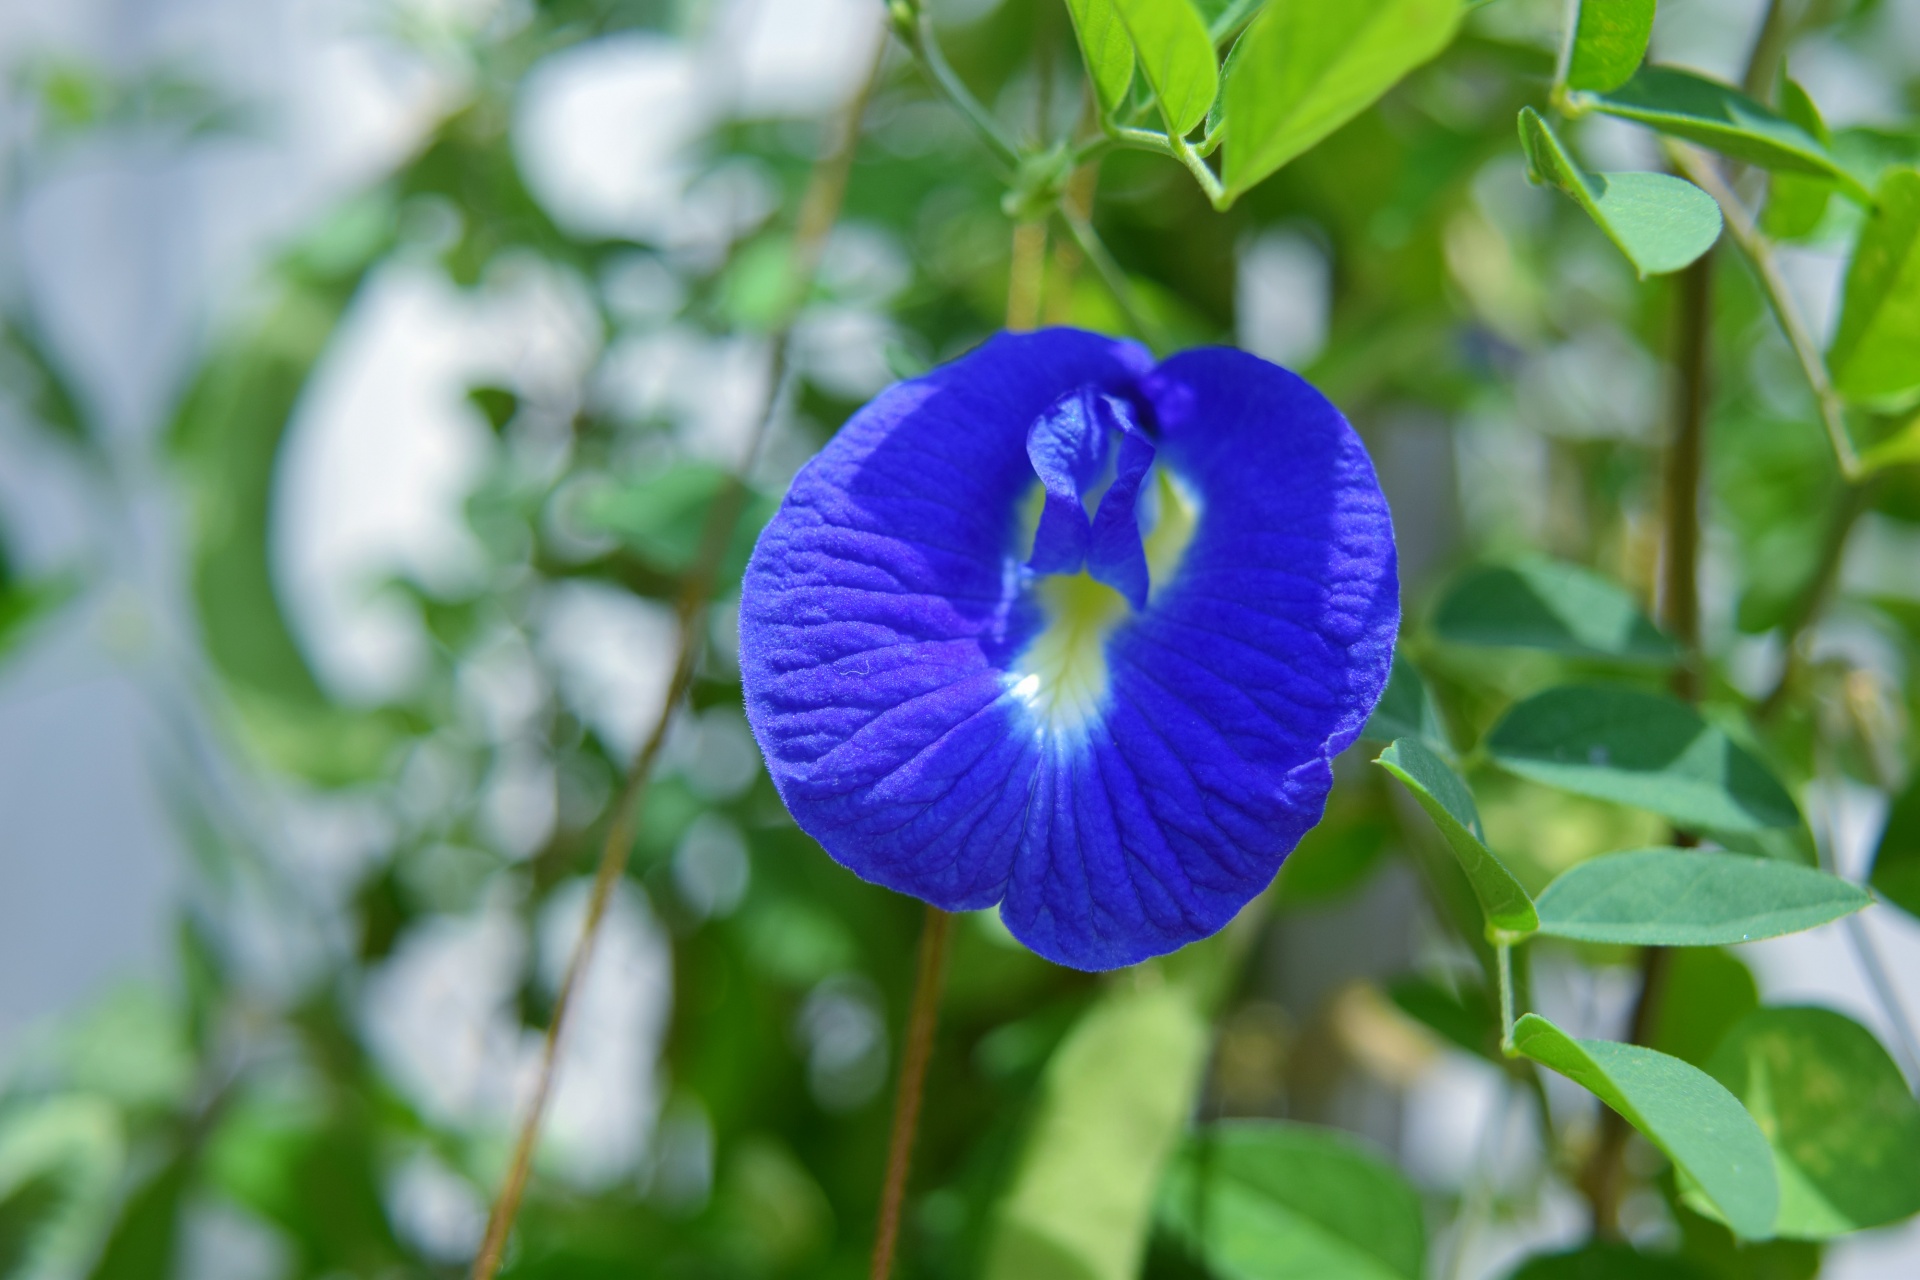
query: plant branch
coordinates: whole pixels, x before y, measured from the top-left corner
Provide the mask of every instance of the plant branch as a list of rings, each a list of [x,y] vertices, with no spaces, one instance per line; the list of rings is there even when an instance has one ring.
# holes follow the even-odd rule
[[[1205,161],[1184,139],[1168,135],[1174,156],[1188,169],[1215,210],[1220,212],[1226,208],[1226,188]]]
[[[1075,209],[1062,205],[1057,212],[1084,255],[1094,266],[1113,295],[1132,328],[1154,348],[1165,349],[1166,336],[1162,327],[1141,305],[1132,284],[1096,232],[1087,216]]]
[[[950,941],[953,916],[930,904],[926,905],[917,959],[915,980],[902,1052],[870,1274],[871,1280],[889,1280],[898,1239],[898,1230],[936,1027]]]
[[[1843,477],[1852,483],[1863,473],[1847,428],[1843,403],[1775,257],[1771,243],[1711,160],[1691,146],[1669,141],[1663,144],[1672,163],[1690,180],[1708,192],[1720,206],[1729,233],[1755,271],[1776,318],[1790,344],[1817,401],[1821,417]]]
[[[1664,464],[1664,530],[1659,599],[1660,620],[1685,647],[1686,658],[1673,679],[1676,695],[1697,702],[1703,682],[1698,575],[1701,528],[1700,499],[1705,468],[1706,428],[1710,390],[1713,253],[1711,249],[1682,272],[1676,283],[1673,424]],[[1594,1235],[1611,1239],[1620,1236],[1620,1210],[1629,1180],[1624,1158],[1631,1128],[1620,1112],[1608,1108],[1602,1111],[1600,1138],[1581,1173],[1578,1185],[1589,1201]],[[1666,948],[1650,947],[1641,949],[1639,986],[1627,1038],[1641,1046],[1650,1040],[1664,996],[1671,955]],[[1674,842],[1682,846],[1695,843],[1689,832],[1676,832]]]
[[[897,0],[890,8],[895,30],[933,83],[962,114],[999,161],[1010,169],[1018,170],[1020,151],[994,118],[971,92],[946,60],[938,42],[930,11],[923,0]]]
[[[483,1240],[470,1273],[473,1280],[492,1280],[499,1267],[528,1183],[544,1116],[554,1086],[566,1021],[591,956],[615,886],[622,880],[633,842],[643,794],[676,712],[691,684],[703,634],[706,608],[720,561],[749,495],[746,478],[779,411],[786,379],[792,329],[845,194],[863,117],[884,60],[886,41],[880,40],[867,77],[845,109],[835,142],[816,166],[802,204],[782,318],[773,334],[768,402],[743,458],[709,509],[694,563],[683,583],[676,602],[679,640],[671,683],[663,706],[628,770],[613,804],[582,928],[561,983],[545,1035],[533,1095],[521,1121],[506,1176],[492,1206]]]
[[[1744,93],[1764,103],[1772,101],[1772,88],[1788,47],[1795,35],[1796,19],[1787,12],[1786,0],[1770,0],[1750,52],[1742,84]]]
[[[1508,1058],[1518,1057],[1518,1052],[1514,1039],[1515,1021],[1515,1007],[1512,951],[1513,943],[1504,939],[1495,943],[1501,1024],[1501,1052]]]

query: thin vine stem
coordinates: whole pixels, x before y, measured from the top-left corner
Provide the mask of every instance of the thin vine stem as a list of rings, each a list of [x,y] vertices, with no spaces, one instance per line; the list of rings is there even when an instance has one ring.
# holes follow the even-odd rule
[[[506,1174],[489,1213],[487,1227],[470,1273],[472,1280],[494,1280],[527,1188],[544,1118],[557,1075],[566,1024],[614,890],[623,877],[635,835],[643,795],[675,715],[691,685],[705,627],[706,609],[720,561],[749,495],[746,480],[785,398],[793,323],[806,296],[830,230],[842,205],[865,110],[880,75],[887,43],[880,39],[868,74],[845,109],[834,144],[816,165],[799,216],[783,317],[772,337],[769,399],[744,455],[709,509],[693,567],[683,581],[676,604],[678,647],[669,691],[614,800],[580,934],[566,968],[543,1041],[533,1094],[522,1118]]]
[[[933,83],[962,114],[999,161],[1011,170],[1017,170],[1021,157],[1020,149],[1005,132],[991,114],[972,93],[947,61],[940,46],[929,9],[923,0],[895,0],[890,9],[896,31]]]
[[[1773,253],[1772,243],[1761,231],[1751,213],[1709,158],[1689,145],[1669,141],[1663,144],[1671,161],[1683,175],[1709,193],[1720,206],[1730,236],[1753,267],[1772,310],[1812,390],[1842,476],[1851,483],[1861,478],[1862,466],[1846,425],[1844,403],[1834,386],[1826,364]]]
[[[1167,345],[1165,329],[1141,304],[1133,286],[1085,215],[1074,209],[1063,206],[1056,211],[1086,259],[1092,263],[1125,315],[1131,327],[1155,349],[1164,349]]]
[[[900,1062],[870,1273],[871,1280],[889,1280],[898,1243],[899,1223],[905,1196],[943,988],[953,916],[930,904],[926,905],[917,957],[916,974]]]

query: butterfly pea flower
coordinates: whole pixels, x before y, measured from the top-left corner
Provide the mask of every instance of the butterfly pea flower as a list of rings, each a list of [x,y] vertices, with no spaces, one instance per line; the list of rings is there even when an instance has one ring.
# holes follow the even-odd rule
[[[997,906],[1009,931],[1039,955],[1082,970],[1126,966],[1216,932],[1265,887],[1325,806],[1335,756],[1357,737],[1387,680],[1400,609],[1390,513],[1365,448],[1339,412],[1300,377],[1236,349],[1189,350],[1158,364],[1138,345],[1071,329],[997,336],[961,359],[888,389],[856,414],[800,473],[760,538],[745,574],[740,612],[740,655],[748,716],[779,793],[799,825],[856,875],[954,912]]]

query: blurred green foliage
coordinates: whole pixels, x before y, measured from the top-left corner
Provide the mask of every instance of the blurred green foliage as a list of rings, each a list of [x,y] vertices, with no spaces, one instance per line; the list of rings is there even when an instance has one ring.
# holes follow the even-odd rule
[[[841,228],[803,310],[788,411],[790,455],[751,474],[716,584],[718,604],[662,771],[645,794],[624,906],[627,993],[653,992],[658,1033],[625,1025],[645,1068],[615,1059],[646,1139],[608,1172],[586,1168],[563,1136],[544,1147],[503,1274],[516,1278],[861,1276],[875,1213],[919,909],[832,864],[787,818],[747,740],[726,606],[779,485],[872,390],[833,357],[906,376],[953,356],[1002,325],[1009,293],[1008,209],[1086,218],[1097,241],[1052,217],[1040,304],[1046,321],[1129,333],[1162,346],[1264,340],[1261,245],[1290,244],[1326,269],[1324,332],[1289,355],[1361,428],[1394,497],[1407,573],[1407,621],[1393,684],[1368,730],[1366,758],[1417,759],[1411,798],[1360,760],[1273,889],[1222,937],[1108,979],[1053,968],[1017,946],[990,915],[961,920],[905,1222],[904,1272],[919,1277],[1452,1275],[1477,1231],[1534,1220],[1548,1197],[1587,1196],[1601,1236],[1620,1231],[1605,1130],[1501,1047],[1503,987],[1523,1012],[1550,970],[1561,985],[1636,979],[1635,955],[1612,942],[1529,941],[1531,893],[1595,855],[1666,838],[1651,814],[1732,847],[1831,866],[1830,836],[1800,818],[1843,783],[1903,795],[1880,845],[1873,885],[1908,912],[1920,902],[1912,724],[1920,690],[1920,576],[1842,573],[1850,538],[1912,549],[1920,78],[1905,72],[1908,115],[1831,132],[1801,82],[1782,78],[1799,40],[1864,59],[1887,26],[1885,0],[1775,5],[1746,92],[1643,62],[1654,4],[1055,0],[975,6],[966,23],[906,0],[856,152]],[[687,344],[761,343],[780,324],[820,122],[718,113],[684,156],[690,183],[748,172],[766,209],[701,246],[579,230],[541,202],[514,127],[532,76],[569,52],[639,35],[690,47],[713,38],[714,5],[662,0],[543,0],[453,38],[464,74],[449,104],[396,169],[322,218],[279,255],[246,322],[218,336],[174,405],[163,456],[186,518],[179,574],[199,647],[180,676],[259,795],[237,799],[219,769],[170,760],[168,796],[194,859],[175,972],[129,988],[55,1028],[0,1083],[0,1277],[192,1278],[208,1222],[238,1231],[285,1277],[459,1276],[505,1163],[525,1055],[555,999],[551,940],[590,873],[631,743],[604,691],[570,698],[561,659],[542,646],[550,603],[571,587],[658,609],[677,597],[727,474],[682,408],[622,409],[602,391],[599,367],[560,390],[490,377],[461,404],[489,443],[464,518],[483,563],[460,585],[402,577],[378,587],[427,637],[425,663],[399,694],[348,697],[317,669],[273,553],[290,426],[385,271],[424,268],[475,298],[530,261],[586,298],[599,364],[671,327]],[[1597,1238],[1526,1262],[1526,1278],[1813,1276],[1824,1238],[1912,1215],[1920,1138],[1910,1081],[1866,1028],[1827,1010],[1766,1010],[1738,953],[1675,950],[1648,990],[1639,1046],[1575,1039],[1533,1017],[1521,1047],[1594,1088],[1651,1139],[1617,1173],[1645,1192],[1630,1243]],[[1863,471],[1828,448],[1821,405],[1775,326],[1765,278],[1716,236],[1715,198],[1668,173],[1599,174],[1595,112],[1719,150],[1765,235],[1852,261],[1831,371]],[[11,98],[31,121],[13,166],[29,185],[92,130],[160,130],[176,143],[263,126],[172,68],[119,77],[70,62],[31,61]],[[1532,1174],[1507,1185],[1479,1158],[1465,1179],[1434,1179],[1333,1131],[1375,1122],[1443,1052],[1469,1056],[1530,1119]],[[1709,279],[1701,647],[1658,596],[1685,266]],[[28,301],[9,295],[0,384],[79,469],[110,476],[116,461]],[[273,820],[295,802],[373,815],[374,845],[332,901],[301,880]],[[450,956],[448,985],[411,1013],[491,1001],[465,1024],[416,1026],[443,1077],[423,1081],[380,1023],[379,998],[426,956]],[[32,624],[91,586],[90,569],[26,578],[0,553],[0,656],[32,638]],[[488,816],[506,777],[533,760],[553,818],[529,849]],[[1308,984],[1275,959],[1329,920],[1389,921]],[[493,732],[473,695],[501,653],[521,655],[533,708],[511,734]],[[440,48],[446,32],[398,22],[392,39]],[[1698,709],[1667,689],[1672,667],[1698,675]],[[263,934],[305,957],[270,976]],[[1728,1175],[1726,1151],[1776,1160]],[[1394,885],[1421,904],[1381,917]]]

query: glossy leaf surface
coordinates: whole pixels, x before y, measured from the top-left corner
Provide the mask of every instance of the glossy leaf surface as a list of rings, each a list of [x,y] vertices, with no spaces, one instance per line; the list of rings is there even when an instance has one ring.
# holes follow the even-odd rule
[[[1473,887],[1491,928],[1517,934],[1530,933],[1539,925],[1534,906],[1522,885],[1486,846],[1471,793],[1456,773],[1441,759],[1415,739],[1396,740],[1376,761],[1401,782],[1434,822],[1459,861]]]
[[[1213,43],[1203,18],[1188,0],[1110,0],[1129,33],[1142,72],[1154,90],[1170,133],[1184,135],[1204,119],[1218,89],[1218,73]]]
[[[1651,622],[1624,589],[1580,566],[1538,557],[1507,566],[1487,566],[1469,571],[1454,584],[1435,611],[1432,623],[1437,634],[1454,643],[1478,646],[1532,648],[1578,656],[1657,664],[1672,663],[1681,655],[1678,645]]]
[[[1709,148],[1727,156],[1771,170],[1810,173],[1835,179],[1864,200],[1866,194],[1814,135],[1731,86],[1673,67],[1646,66],[1621,87],[1589,100],[1597,110]]]
[[[1539,1015],[1527,1014],[1516,1025],[1515,1042],[1519,1052],[1587,1088],[1626,1119],[1689,1176],[1737,1234],[1752,1240],[1770,1235],[1780,1198],[1767,1140],[1739,1101],[1711,1076],[1683,1062],[1643,1047],[1598,1040],[1576,1040]]]
[[[1326,4],[1316,0],[1270,0],[1240,40],[1244,46],[1226,88],[1225,118],[1231,135],[1226,145],[1225,181],[1230,194],[1244,192],[1351,120],[1415,68],[1435,57],[1451,42],[1463,12],[1458,0],[1360,0],[1345,4]]]
[[[1344,1133],[1316,1126],[1262,1121],[1232,1121],[1214,1125],[1182,1148],[1161,1190],[1160,1220],[1222,1280],[1281,1280],[1309,1276],[1333,1280],[1419,1280],[1425,1259],[1425,1231],[1418,1194],[1392,1166]]]
[[[1872,900],[1864,890],[1830,874],[1782,861],[1736,854],[1671,848],[1652,848],[1602,856],[1576,865],[1547,886],[1537,902],[1541,932],[1582,941],[1659,946],[1707,946],[1732,944],[1779,936],[1819,926],[1866,907]]]
[[[1520,113],[1520,135],[1531,173],[1540,181],[1556,186],[1575,200],[1635,266],[1642,277],[1680,270],[1707,252],[1723,228],[1720,210],[1710,195],[1682,179],[1659,173],[1589,173],[1580,167],[1545,120],[1529,107]]]
[[[1656,8],[1656,0],[1580,0],[1577,6],[1566,78],[1567,87],[1578,90],[1604,91],[1614,89],[1631,78],[1646,55]]]
[[[1132,41],[1111,0],[1067,0],[1067,5],[1087,69],[1102,109],[1110,113],[1125,104],[1135,65]]]
[[[1691,827],[1734,831],[1794,826],[1800,819],[1791,797],[1761,762],[1689,706],[1673,698],[1629,688],[1603,685],[1554,687],[1513,707],[1490,734],[1486,744],[1495,762],[1515,774],[1562,789],[1647,810]]]

